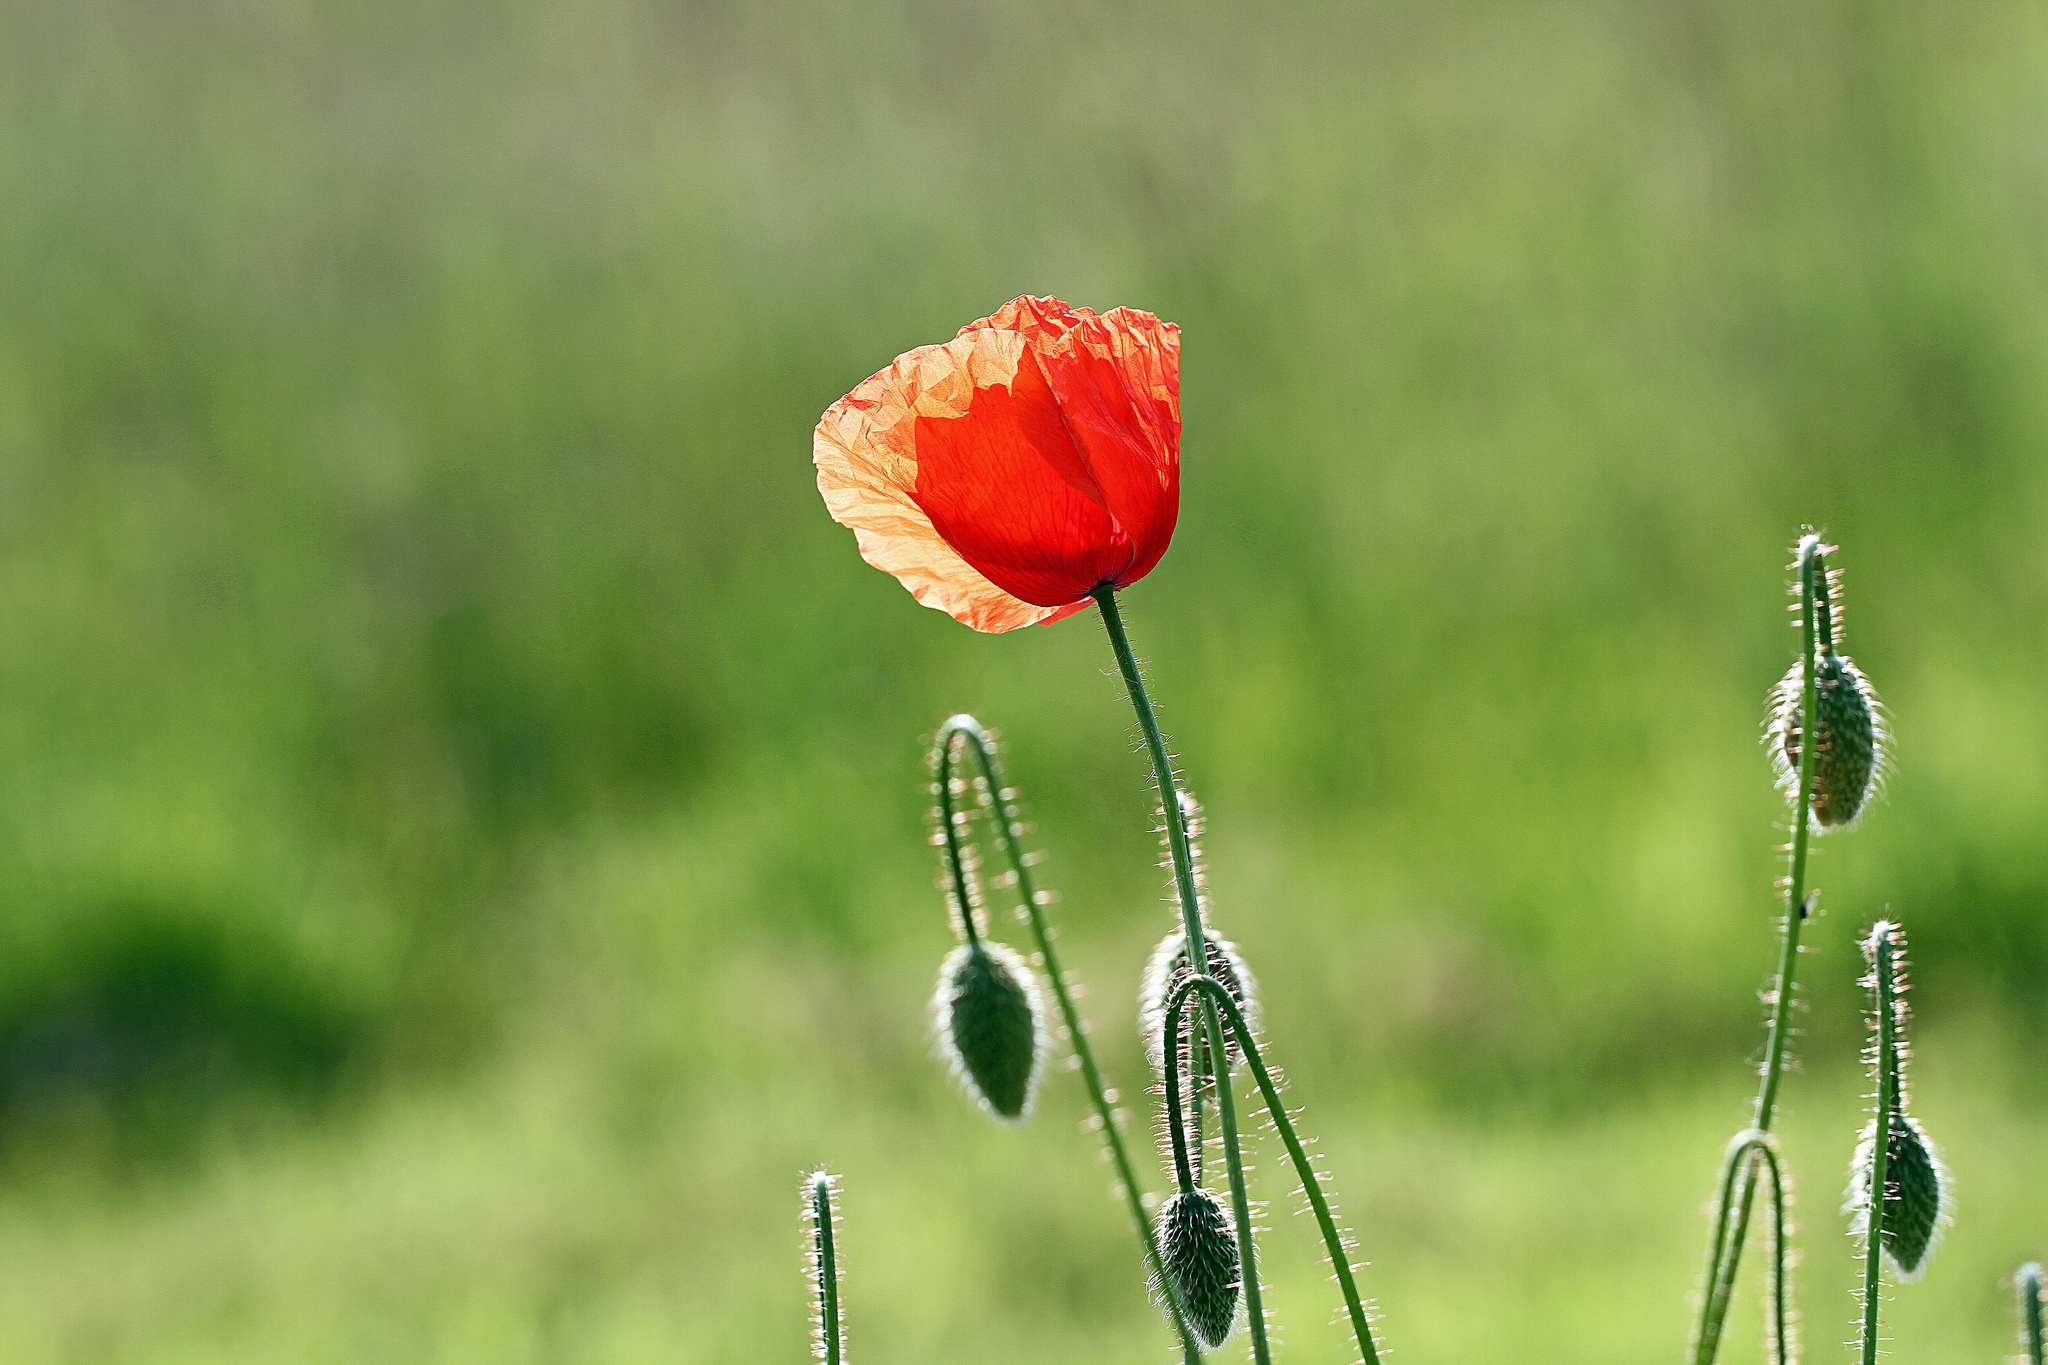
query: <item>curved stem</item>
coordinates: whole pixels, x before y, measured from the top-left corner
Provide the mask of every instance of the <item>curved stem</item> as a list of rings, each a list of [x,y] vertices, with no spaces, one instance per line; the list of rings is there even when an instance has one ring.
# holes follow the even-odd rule
[[[1147,747],[1157,783],[1182,916],[1190,967],[1209,980],[1207,944],[1190,840],[1169,753],[1116,605],[1114,583],[1104,583],[1093,592]],[[1254,1239],[1237,1140],[1234,1113],[1228,1085],[1218,1084],[1219,1125],[1223,1136],[1236,1216],[1249,1323],[1257,1365],[1268,1365],[1270,1358],[1257,1275]],[[1204,1024],[1210,1040],[1210,1054],[1220,1068],[1226,1055],[1221,1021],[1213,1005],[1204,1002]]]
[[[1135,656],[1131,648],[1115,601],[1114,584],[1103,584],[1094,594],[1151,759],[1158,788],[1184,925],[1191,968],[1208,975],[1207,941],[1200,913],[1200,897],[1194,874],[1193,855],[1170,758]],[[1221,1035],[1211,1038],[1220,1055]]]
[[[952,739],[963,721],[979,730],[972,717],[955,716],[942,726],[935,742],[935,781],[946,854],[946,864],[951,876],[953,899],[959,927],[965,943],[972,945],[978,943],[978,931],[974,921],[974,907],[971,902],[960,824],[963,813],[954,811]]]
[[[1775,1365],[1794,1365],[1789,1334],[1790,1307],[1789,1303],[1790,1287],[1787,1264],[1786,1215],[1782,1170],[1775,1147],[1767,1144],[1760,1148],[1770,1176],[1773,1221],[1772,1234],[1772,1301],[1775,1348]]]
[[[1825,559],[1819,536],[1810,534],[1801,538],[1798,553],[1802,613],[1803,691],[1799,721],[1801,738],[1798,789],[1781,947],[1766,1057],[1753,1117],[1755,1130],[1767,1133],[1771,1129],[1791,1033],[1791,1016],[1801,932],[1815,905],[1805,888],[1810,836],[1813,777],[1816,758],[1817,692],[1816,655],[1832,636]],[[1713,1242],[1727,1251],[1713,1268],[1695,1338],[1694,1365],[1711,1365],[1717,1351],[1723,1323],[1747,1233],[1755,1191],[1753,1171],[1744,1170],[1739,1197],[1719,1209]]]
[[[1875,1365],[1878,1345],[1877,1333],[1881,1293],[1881,1259],[1885,1210],[1888,1194],[1888,1149],[1898,1076],[1893,945],[1889,924],[1881,924],[1872,939],[1872,957],[1878,1024],[1878,1080],[1867,1203],[1861,1359],[1864,1365]]]
[[[1148,1269],[1167,1297],[1169,1314],[1182,1343],[1184,1361],[1192,1365],[1201,1358],[1177,1291],[1165,1276],[1150,1218],[1144,1210],[1142,1194],[1108,1091],[1089,1042],[1086,1023],[1078,1011],[1045,920],[1028,859],[1020,843],[1022,830],[1004,793],[1008,791],[987,732],[972,716],[956,715],[942,725],[935,740],[936,773],[941,815],[956,879],[961,865],[950,797],[955,738],[974,753],[987,785],[991,824],[1016,876],[1021,905],[1039,951],[1107,1147],[1112,1156],[1135,1232],[1141,1241]],[[972,920],[962,891],[963,916]]]
[[[1162,1064],[1164,1093],[1167,1106],[1172,1151],[1179,1188],[1184,1193],[1191,1193],[1199,1183],[1199,1176],[1189,1160],[1189,1137],[1183,1116],[1179,1064],[1179,1046],[1171,1045],[1163,1048]],[[1183,992],[1178,994],[1164,1021],[1170,1027],[1178,1027],[1180,1020],[1180,1001],[1186,997]],[[1199,1087],[1190,1067],[1188,1105],[1198,1111],[1200,1103]],[[1169,1038],[1178,1036],[1169,1032]]]
[[[1738,1176],[1752,1186],[1757,1165],[1764,1165],[1769,1176],[1772,1207],[1772,1298],[1775,1365],[1791,1365],[1789,1329],[1789,1289],[1785,1235],[1786,1215],[1782,1171],[1774,1139],[1762,1130],[1750,1129],[1736,1135],[1729,1144],[1719,1187],[1719,1207],[1725,1212],[1732,1198]],[[1727,1221],[1719,1219],[1707,1263],[1708,1284],[1723,1297],[1721,1303],[1712,1305],[1717,1332],[1726,1311],[1732,1285],[1716,1275],[1726,1249]]]
[[[1200,989],[1210,1004],[1223,1013],[1239,1041],[1267,1109],[1295,1167],[1302,1188],[1321,1229],[1331,1263],[1346,1301],[1346,1307],[1365,1363],[1375,1365],[1379,1362],[1366,1311],[1360,1298],[1344,1241],[1321,1189],[1320,1178],[1304,1148],[1248,1024],[1226,988],[1212,977],[1189,978],[1175,993],[1165,1017],[1166,1037],[1174,1037],[1187,994]]]

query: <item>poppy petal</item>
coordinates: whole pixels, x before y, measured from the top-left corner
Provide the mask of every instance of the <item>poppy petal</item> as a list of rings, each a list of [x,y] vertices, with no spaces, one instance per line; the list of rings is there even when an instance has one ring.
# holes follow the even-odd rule
[[[935,385],[954,393],[955,366],[945,347],[924,347],[903,356],[827,409],[815,432],[814,457],[819,488],[833,518],[854,531],[862,558],[898,579],[920,603],[944,611],[978,631],[1008,631],[1063,614],[1016,598],[993,584],[944,541],[914,497],[917,473],[914,433],[919,404]]]
[[[915,430],[917,471],[916,498],[944,539],[997,586],[1025,601],[1053,608],[1078,601],[1129,563],[1129,547],[1105,504],[1104,494],[1068,430],[1061,410],[1024,333],[986,328],[957,338],[946,347],[973,385],[963,411],[921,403]]]
[[[1179,328],[1148,313],[1119,307],[1104,315],[1082,318],[1058,339],[1038,349],[1048,383],[1056,395],[1067,426],[1102,491],[1107,509],[1128,539],[1130,558],[1111,571],[1119,586],[1135,581],[1153,568],[1170,541],[1177,517],[1179,472]]]
[[[1011,300],[988,317],[969,323],[957,335],[964,336],[973,331],[988,329],[1016,331],[1022,333],[1036,346],[1051,344],[1082,321],[1097,316],[1091,309],[1071,307],[1055,297],[1026,295]]]

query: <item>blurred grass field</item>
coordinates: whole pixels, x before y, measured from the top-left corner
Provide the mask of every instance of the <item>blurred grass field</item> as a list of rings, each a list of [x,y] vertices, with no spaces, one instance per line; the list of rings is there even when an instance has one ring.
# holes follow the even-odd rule
[[[1811,1357],[1850,1337],[1852,1263],[1835,1204],[1861,1111],[1856,933],[1889,906],[1914,940],[1918,1111],[1955,1168],[1961,1214],[1944,1250],[1886,1317],[1900,1359],[1990,1363],[2012,1347],[2002,1274],[2048,1249],[2048,386],[2048,14],[2021,4],[973,4],[21,0],[0,8],[0,1062],[0,1327],[9,1362],[769,1362],[804,1358],[797,1176],[822,1161],[844,1175],[851,1349],[870,1363],[1166,1360],[1076,1084],[1055,1075],[1030,1127],[1000,1132],[968,1110],[927,1054],[923,1005],[948,940],[924,832],[920,738],[962,708],[1003,729],[1110,1071],[1138,1096],[1133,990],[1166,925],[1142,766],[1093,621],[982,638],[911,602],[823,513],[807,457],[818,412],[872,370],[1024,291],[1152,309],[1185,329],[1183,513],[1175,547],[1125,607],[1209,824],[1218,919],[1263,978],[1273,1049],[1322,1143],[1397,1361],[1638,1362],[1679,1357],[1715,1162],[1750,1093],[1783,817],[1757,738],[1764,691],[1788,664],[1785,549],[1806,520],[1843,545],[1849,647],[1892,707],[1899,773],[1861,830],[1823,842],[1800,1072],[1785,1089]],[[1260,1156],[1284,1360],[1348,1359],[1276,1149]],[[1723,1359],[1760,1360],[1751,1286]]]

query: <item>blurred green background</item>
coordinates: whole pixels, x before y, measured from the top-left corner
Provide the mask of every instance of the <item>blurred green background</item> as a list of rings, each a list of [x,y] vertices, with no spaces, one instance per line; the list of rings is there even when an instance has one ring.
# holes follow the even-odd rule
[[[1786,1086],[1810,1355],[1832,1359],[1855,1311],[1837,1195],[1861,1111],[1856,933],[1890,906],[1915,946],[1919,1113],[1955,1167],[1961,1219],[1923,1282],[1900,1291],[1887,1321],[1902,1359],[1989,1363],[2012,1348],[2004,1274],[2048,1247],[2048,455],[2048,14],[2027,3],[1009,4],[19,0],[0,8],[0,1311],[9,1362],[772,1362],[805,1358],[797,1177],[819,1161],[843,1173],[852,1351],[869,1363],[1166,1361],[1076,1083],[1055,1073],[1030,1127],[996,1131],[930,1061],[923,1003],[948,940],[925,833],[921,739],[961,708],[1003,728],[1108,1067],[1138,1097],[1134,983],[1168,916],[1128,714],[1093,620],[984,638],[912,603],[823,513],[808,459],[817,414],[868,373],[1023,291],[1149,308],[1184,327],[1184,502],[1176,546],[1125,607],[1210,826],[1218,920],[1263,977],[1273,1050],[1323,1147],[1398,1361],[1644,1362],[1679,1356],[1718,1152],[1746,1115],[1784,817],[1757,740],[1764,690],[1788,665],[1785,550],[1805,520],[1844,545],[1849,647],[1891,705],[1901,744],[1889,800],[1821,851],[1801,1071]],[[1284,1360],[1348,1360],[1310,1229],[1272,1148],[1259,1159]],[[1725,1358],[1760,1359],[1750,1284]]]

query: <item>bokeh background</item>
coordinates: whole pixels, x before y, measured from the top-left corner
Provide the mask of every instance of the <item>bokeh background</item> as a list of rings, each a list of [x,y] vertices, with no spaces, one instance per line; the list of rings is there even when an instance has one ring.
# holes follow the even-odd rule
[[[1785,1088],[1810,1354],[1832,1358],[1855,1310],[1838,1193],[1862,1107],[1855,935],[1888,907],[1907,921],[1916,961],[1918,1111],[1956,1170],[1960,1221],[1887,1318],[1902,1359],[1989,1363],[2013,1348],[2005,1274],[2048,1247],[2048,386],[2048,14],[2030,3],[856,3],[19,0],[0,8],[0,1314],[9,1362],[771,1362],[806,1358],[797,1177],[821,1161],[843,1174],[852,1350],[870,1363],[1169,1360],[1074,1081],[1056,1073],[1030,1126],[1001,1132],[970,1110],[929,1057],[924,1002],[949,939],[925,841],[922,741],[959,708],[1002,728],[1109,1070],[1140,1098],[1132,991],[1167,923],[1144,771],[1095,621],[976,637],[864,566],[813,490],[809,430],[824,406],[890,359],[1025,291],[1152,309],[1185,328],[1184,504],[1176,546],[1125,605],[1192,783],[1208,804],[1218,920],[1263,977],[1273,1050],[1323,1147],[1397,1361],[1642,1362],[1679,1356],[1715,1163],[1752,1090],[1783,818],[1757,737],[1764,690],[1788,665],[1785,550],[1805,521],[1842,543],[1850,646],[1894,711],[1898,775],[1861,830],[1824,842],[1798,1072]],[[1312,1235],[1270,1144],[1259,1157],[1283,1360],[1349,1360]],[[1749,1282],[1725,1358],[1761,1359]]]

